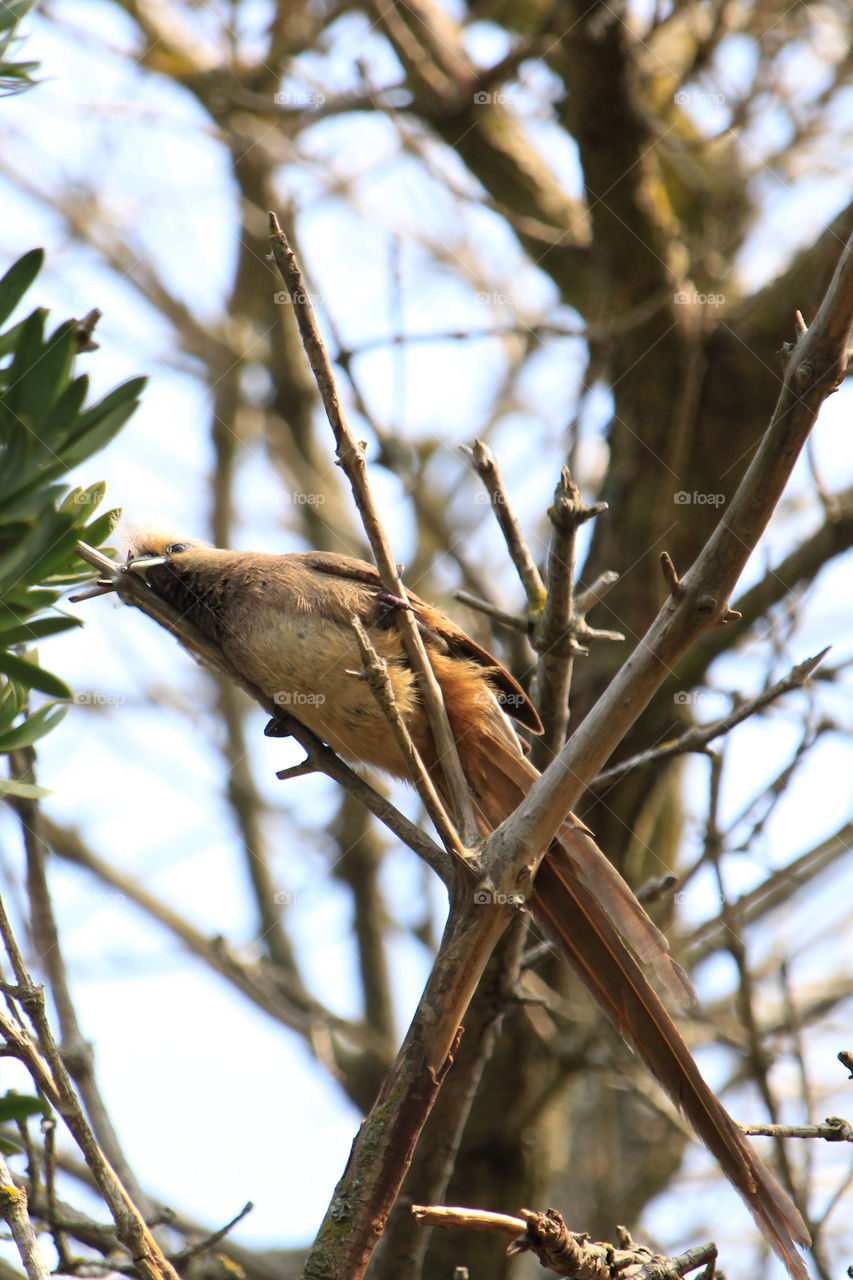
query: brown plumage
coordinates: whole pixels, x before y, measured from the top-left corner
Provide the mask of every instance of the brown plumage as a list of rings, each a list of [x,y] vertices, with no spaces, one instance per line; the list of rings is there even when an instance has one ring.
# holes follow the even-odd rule
[[[156,533],[144,532],[127,537],[131,556],[166,556],[167,563],[147,569],[150,584],[219,646],[232,666],[343,756],[404,777],[405,769],[392,733],[367,684],[346,673],[361,668],[361,656],[349,619],[356,614],[368,631],[375,649],[388,663],[395,695],[415,743],[440,790],[444,789],[432,739],[394,620],[395,603],[384,594],[375,568],[357,559],[319,552],[278,556],[222,550]],[[531,910],[628,1044],[637,1052],[746,1201],[760,1229],[793,1276],[805,1280],[808,1274],[795,1245],[810,1242],[801,1216],[704,1081],[685,1044],[638,961],[651,966],[670,992],[683,999],[692,992],[680,968],[670,959],[666,941],[581,822],[569,815],[538,871]],[[445,703],[482,830],[494,828],[512,812],[537,776],[506,716],[540,733],[539,715],[511,675],[446,616],[408,592],[408,602],[417,618]]]

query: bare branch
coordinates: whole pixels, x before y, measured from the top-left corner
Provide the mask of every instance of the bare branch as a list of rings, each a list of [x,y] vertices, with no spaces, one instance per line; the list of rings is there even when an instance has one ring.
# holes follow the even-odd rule
[[[803,1139],[811,1139],[818,1138],[828,1142],[853,1142],[853,1129],[850,1122],[840,1117],[828,1117],[823,1124],[805,1125],[739,1125],[743,1132],[749,1136],[787,1137]]]
[[[519,846],[544,849],[562,820],[691,643],[727,614],[729,597],[746,562],[768,522],[824,399],[835,389],[846,365],[847,341],[853,319],[853,239],[846,247],[816,320],[791,353],[782,390],[769,427],[733,499],[689,573],[680,580],[681,595],[672,592],[647,633],[561,753],[532,788],[515,813],[493,838],[508,852]]]
[[[477,1209],[454,1207],[412,1205],[412,1214],[425,1226],[485,1232],[515,1237],[507,1247],[507,1256],[531,1251],[544,1269],[577,1280],[611,1280],[616,1275],[632,1280],[673,1280],[699,1267],[712,1264],[718,1253],[713,1244],[699,1247],[671,1260],[633,1241],[625,1228],[620,1228],[619,1248],[608,1242],[592,1242],[587,1232],[574,1232],[567,1228],[561,1215],[552,1208],[545,1213],[523,1209],[518,1217]]]
[[[318,329],[309,296],[305,291],[299,266],[275,215],[270,213],[270,236],[274,259],[291,298],[304,345],[335,439],[338,459],[348,478],[385,589],[393,596],[406,600],[406,594],[397,563],[393,557],[368,484],[363,446],[357,442],[349,427],[338,396],[330,361]],[[395,615],[407,655],[418,678],[420,689],[461,835],[465,844],[472,847],[478,837],[478,827],[441,693],[415,621],[409,610],[399,609]]]
[[[116,1224],[119,1237],[127,1247],[146,1280],[178,1280],[177,1274],[164,1256],[141,1215],[101,1150],[77,1096],[46,1018],[43,991],[34,985],[26,970],[3,905],[0,900],[0,932],[18,984],[15,996],[25,1007],[38,1035],[43,1058],[28,1033],[0,1008],[0,1033],[6,1041],[11,1052],[23,1062],[38,1087],[62,1116],[79,1147]]]
[[[544,607],[547,595],[546,587],[529,551],[519,523],[512,509],[496,458],[490,447],[480,440],[476,440],[473,448],[465,445],[459,447],[481,479],[489,495],[494,513],[505,539],[508,551],[527,595],[529,612],[536,614]]]
[[[458,857],[465,858],[465,851],[438,795],[402,717],[394,695],[393,686],[388,674],[387,662],[380,658],[370,641],[366,631],[357,617],[353,615],[350,621],[357,638],[362,657],[364,675],[393,732],[412,780],[429,815],[447,848]]]
[[[16,1245],[29,1280],[50,1280],[50,1270],[41,1253],[37,1239],[29,1218],[26,1192],[14,1183],[4,1158],[0,1154],[0,1214],[6,1221]]]
[[[549,555],[547,596],[540,616],[536,620],[531,642],[540,656],[541,679],[539,688],[538,707],[544,728],[544,735],[535,742],[532,761],[541,768],[554,757],[564,744],[569,720],[569,698],[575,653],[585,653],[577,638],[577,621],[573,600],[576,537],[579,526],[607,509],[606,502],[586,506],[568,468],[564,466],[548,513],[553,528]]]
[[[33,937],[37,951],[46,970],[60,1025],[63,1060],[83,1099],[86,1111],[104,1153],[142,1214],[149,1215],[147,1199],[124,1153],[98,1085],[94,1067],[94,1053],[79,1024],[70,989],[47,879],[46,867],[47,851],[43,812],[38,801],[20,797],[11,797],[10,802],[20,818],[27,859],[27,885],[31,909],[30,917]],[[35,753],[32,747],[20,749],[12,754],[12,770],[22,781],[35,782]]]
[[[694,726],[674,741],[641,752],[598,774],[590,784],[590,789],[598,790],[614,783],[636,769],[658,764],[675,756],[704,749],[714,739],[726,733],[784,694],[802,686],[821,662],[829,650],[829,646],[818,654],[798,664],[784,677],[768,689],[742,703],[726,716],[705,725]]]

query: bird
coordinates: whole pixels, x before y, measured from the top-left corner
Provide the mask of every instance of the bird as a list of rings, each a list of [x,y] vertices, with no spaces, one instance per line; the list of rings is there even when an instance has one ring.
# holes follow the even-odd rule
[[[405,778],[407,768],[395,735],[366,682],[353,677],[363,663],[351,619],[358,618],[387,667],[396,703],[439,794],[448,800],[439,758],[395,619],[397,608],[411,609],[441,692],[480,828],[486,834],[510,816],[538,776],[511,721],[535,734],[543,731],[537,710],[515,678],[448,616],[407,589],[405,601],[388,594],[374,565],[332,552],[313,551],[278,554],[233,551],[144,526],[124,530],[128,566],[143,568],[150,587],[220,649],[229,667],[298,719],[344,759]],[[636,1052],[744,1199],[763,1235],[796,1280],[807,1280],[808,1272],[797,1246],[811,1243],[803,1218],[704,1079],[645,968],[649,966],[670,995],[682,1002],[691,1001],[692,987],[669,953],[668,943],[583,823],[569,813],[539,866],[528,908],[628,1045]]]

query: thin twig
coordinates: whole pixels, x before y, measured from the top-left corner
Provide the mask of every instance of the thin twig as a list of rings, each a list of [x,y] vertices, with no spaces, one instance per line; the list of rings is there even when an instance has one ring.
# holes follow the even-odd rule
[[[531,619],[510,613],[463,590],[456,590],[453,597],[463,604],[482,613],[502,625],[525,634],[529,635],[533,625]]]
[[[12,1053],[23,1062],[37,1086],[61,1115],[79,1147],[116,1224],[117,1233],[147,1280],[178,1280],[177,1274],[164,1256],[141,1215],[101,1150],[82,1108],[49,1026],[45,1012],[43,990],[34,985],[25,967],[1,899],[0,900],[0,932],[20,990],[20,998],[35,1028],[44,1057],[40,1054],[28,1033],[0,1009],[0,1033],[6,1040]]]
[[[606,570],[601,573],[589,587],[576,592],[575,597],[575,609],[578,615],[583,617],[591,610],[594,605],[602,600],[619,578],[619,574],[612,570]]]
[[[647,749],[598,774],[590,784],[590,790],[598,790],[620,780],[629,773],[650,765],[656,765],[677,755],[703,750],[714,739],[728,732],[785,693],[802,687],[829,650],[829,645],[818,654],[794,666],[788,674],[769,688],[732,710],[728,715],[708,724],[692,727],[674,741]]]
[[[688,574],[671,582],[671,593],[643,638],[558,756],[490,841],[501,845],[509,861],[519,847],[544,851],[564,818],[683,655],[699,637],[729,615],[728,598],[775,509],[824,399],[839,385],[846,367],[848,338],[853,320],[853,237],[847,243],[815,322],[790,354],[781,393],[768,428],[732,500]]]
[[[30,915],[33,939],[46,972],[59,1021],[63,1058],[85,1105],[85,1109],[105,1155],[143,1216],[149,1216],[150,1210],[148,1200],[125,1155],[100,1090],[94,1068],[94,1053],[79,1024],[69,985],[46,873],[47,847],[44,830],[44,815],[38,801],[24,797],[11,797],[10,802],[21,820],[27,863],[27,887],[31,910]],[[35,753],[32,747],[17,750],[11,754],[11,768],[20,781],[36,782],[34,769]]]
[[[353,615],[350,620],[361,651],[364,675],[393,733],[406,765],[410,777],[432,821],[448,850],[458,857],[466,859],[466,852],[433,784],[400,712],[389,675],[387,662],[379,657],[358,617]]]
[[[459,447],[481,479],[489,495],[494,513],[505,539],[509,553],[526,593],[530,613],[536,615],[544,608],[547,594],[545,585],[525,541],[520,525],[512,509],[496,458],[490,447],[480,440],[475,440],[473,448],[465,445]]]
[[[697,1247],[673,1258],[666,1258],[635,1242],[624,1228],[619,1228],[619,1244],[592,1241],[587,1233],[570,1231],[558,1211],[550,1209],[545,1213],[522,1208],[518,1217],[477,1209],[457,1207],[413,1205],[410,1210],[418,1222],[425,1226],[490,1233],[513,1237],[507,1248],[507,1256],[531,1251],[538,1259],[540,1266],[561,1276],[583,1277],[587,1280],[604,1280],[608,1277],[627,1276],[634,1280],[673,1280],[717,1258],[716,1246],[712,1244]]]
[[[171,1256],[171,1260],[176,1267],[182,1266],[187,1262],[204,1253],[218,1243],[244,1218],[254,1209],[254,1203],[248,1200],[238,1214],[222,1227],[211,1233],[202,1240],[185,1249]]]
[[[514,1216],[475,1208],[442,1206],[436,1205],[429,1206],[415,1204],[411,1206],[411,1214],[421,1225],[451,1229],[459,1229],[507,1235],[514,1238],[524,1233],[526,1226],[524,1219]]]
[[[551,547],[549,552],[547,594],[544,607],[536,622],[531,641],[540,658],[541,674],[538,691],[538,708],[545,731],[533,746],[533,763],[541,769],[554,757],[564,744],[569,721],[569,699],[575,654],[585,652],[576,638],[573,596],[577,531],[582,524],[607,509],[606,502],[586,506],[568,468],[563,467],[548,514],[552,525]]]
[[[50,1270],[42,1254],[29,1217],[26,1192],[15,1184],[4,1158],[0,1154],[0,1215],[7,1223],[29,1280],[51,1280]]]
[[[842,1142],[853,1143],[853,1127],[850,1122],[840,1117],[829,1117],[821,1124],[803,1125],[759,1124],[749,1125],[740,1123],[739,1128],[748,1136],[763,1136],[775,1138],[821,1139],[830,1142]]]
[[[723,757],[710,753],[710,795],[705,843],[707,858],[714,872],[721,902],[720,916],[726,931],[726,948],[734,961],[738,976],[738,985],[735,999],[739,1022],[746,1035],[746,1064],[750,1078],[754,1081],[774,1128],[778,1125],[776,1100],[769,1082],[770,1059],[763,1042],[756,1012],[755,981],[749,965],[742,924],[736,904],[732,904],[727,893],[722,870],[723,839],[718,820],[722,787]],[[781,1138],[776,1137],[775,1148],[782,1181],[798,1208],[801,1206],[787,1151]]]
[[[845,824],[826,840],[772,873],[756,888],[738,898],[735,903],[742,926],[746,929],[773,910],[786,904],[796,892],[818,875],[849,854],[853,848],[853,824]],[[727,929],[720,914],[698,926],[682,944],[692,968],[726,946]]]
[[[299,266],[274,213],[270,213],[270,234],[273,256],[292,301],[301,336],[335,439],[337,457],[348,478],[384,589],[398,598],[406,599],[406,592],[369,487],[363,446],[354,437],[341,406],[330,361],[318,329],[310,299],[304,288]],[[409,610],[399,608],[394,614],[409,661],[418,678],[419,688],[463,842],[469,847],[475,845],[479,834],[471,798],[461,765],[441,692],[414,618]]]

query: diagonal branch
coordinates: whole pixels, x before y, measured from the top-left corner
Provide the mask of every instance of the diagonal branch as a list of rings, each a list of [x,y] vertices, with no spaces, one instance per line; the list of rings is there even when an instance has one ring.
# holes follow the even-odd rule
[[[853,318],[853,238],[848,242],[816,320],[791,351],[782,390],[770,424],[733,499],[692,567],[667,599],[650,628],[562,752],[531,789],[515,813],[492,838],[499,857],[512,860],[518,847],[545,849],[564,818],[687,649],[706,631],[728,621],[730,594],[773,513],[824,399],[840,384],[847,362],[847,344]]]
[[[657,765],[676,756],[702,750],[714,739],[725,734],[784,694],[803,686],[828,652],[828,647],[816,655],[794,666],[789,673],[770,687],[736,707],[727,715],[707,724],[695,725],[673,741],[649,748],[599,773],[590,784],[590,789],[600,790],[613,784],[632,771],[652,765]]]
[[[518,808],[485,842],[480,852],[489,883],[496,888],[490,908],[477,907],[463,897],[455,898],[436,961],[405,1041],[378,1100],[357,1135],[347,1164],[305,1266],[305,1275],[336,1269],[351,1280],[361,1278],[398,1192],[416,1142],[453,1055],[455,1042],[465,1009],[492,950],[512,915],[504,903],[520,891],[526,896],[535,867],[530,854],[543,852],[580,794],[634,722],[680,656],[707,629],[729,619],[729,594],[770,518],[824,398],[837,386],[845,368],[847,340],[853,320],[853,240],[848,244],[813,328],[801,337],[791,355],[779,404],[755,457],[732,502],[691,570],[673,591],[649,631],[563,751],[536,782]],[[346,1213],[347,1232],[341,1233],[342,1206]]]
[[[385,589],[398,599],[406,600],[406,592],[367,482],[364,450],[351,431],[338,396],[330,361],[319,333],[310,299],[304,287],[299,266],[275,215],[270,213],[270,233],[273,256],[291,298],[305,349],[335,438],[337,455],[348,479]],[[419,687],[463,841],[470,847],[476,843],[479,834],[473,807],[440,690],[414,618],[408,609],[397,609],[395,615],[407,656],[418,678]]]

